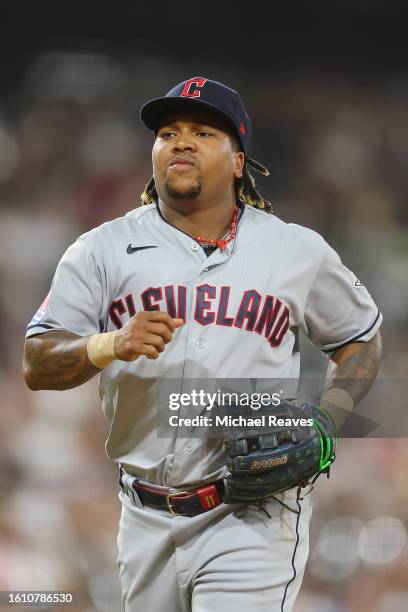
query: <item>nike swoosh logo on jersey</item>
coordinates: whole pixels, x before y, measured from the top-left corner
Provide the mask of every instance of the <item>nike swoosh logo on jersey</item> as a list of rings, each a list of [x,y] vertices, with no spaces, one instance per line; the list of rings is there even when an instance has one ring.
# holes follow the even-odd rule
[[[158,248],[157,245],[146,246],[136,247],[132,247],[130,243],[127,248],[127,253],[130,254],[134,253],[134,252],[146,249],[154,248]]]

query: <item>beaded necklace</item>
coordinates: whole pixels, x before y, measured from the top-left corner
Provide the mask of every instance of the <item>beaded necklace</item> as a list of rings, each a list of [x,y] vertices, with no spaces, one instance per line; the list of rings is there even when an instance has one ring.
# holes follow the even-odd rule
[[[216,240],[204,238],[201,236],[196,236],[192,238],[202,246],[213,246],[218,247],[222,251],[226,248],[227,244],[232,241],[235,237],[236,233],[236,229],[239,211],[239,207],[236,207],[229,229],[225,236],[221,239]]]

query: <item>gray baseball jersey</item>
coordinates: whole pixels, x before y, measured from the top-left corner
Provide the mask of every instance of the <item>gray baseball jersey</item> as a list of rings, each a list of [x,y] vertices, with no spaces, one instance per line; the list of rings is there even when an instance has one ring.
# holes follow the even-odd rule
[[[165,486],[179,486],[218,479],[226,474],[222,441],[179,437],[175,428],[171,437],[157,438],[157,386],[164,378],[179,379],[181,392],[193,379],[238,378],[298,378],[300,366],[298,334],[302,330],[318,348],[327,353],[352,340],[368,341],[380,326],[382,317],[367,290],[341,261],[337,254],[318,233],[242,204],[235,240],[224,251],[216,250],[209,257],[194,239],[167,223],[155,204],[135,209],[123,217],[106,223],[81,236],[64,254],[56,271],[49,295],[28,327],[27,337],[52,330],[66,330],[82,336],[119,329],[139,310],[163,310],[186,321],[157,360],[149,360],[143,356],[132,362],[115,361],[101,372],[99,385],[103,408],[110,427],[106,448],[109,457],[143,479]]]

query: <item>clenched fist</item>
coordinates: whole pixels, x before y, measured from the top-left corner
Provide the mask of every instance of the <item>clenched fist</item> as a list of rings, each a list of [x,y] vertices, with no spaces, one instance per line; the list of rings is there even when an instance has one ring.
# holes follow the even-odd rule
[[[114,351],[117,358],[124,361],[133,361],[143,354],[150,359],[156,359],[165,349],[165,345],[172,341],[175,330],[185,322],[181,319],[173,318],[167,313],[162,311],[140,311],[127,322],[121,329],[116,332],[114,342]]]

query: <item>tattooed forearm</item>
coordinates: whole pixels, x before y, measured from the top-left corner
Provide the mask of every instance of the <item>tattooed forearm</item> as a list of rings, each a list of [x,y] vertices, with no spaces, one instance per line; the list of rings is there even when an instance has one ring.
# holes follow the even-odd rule
[[[86,349],[87,339],[68,332],[59,332],[55,331],[32,337],[26,340],[23,365],[23,374],[29,388],[33,390],[45,389],[62,390],[73,388],[87,381],[100,371],[89,361]]]
[[[382,347],[380,334],[378,333],[367,343],[353,343],[338,350],[332,357],[328,370],[325,390],[322,400],[322,407],[329,411],[336,423],[338,430],[343,426],[350,413],[367,393],[371,387],[378,373]]]

